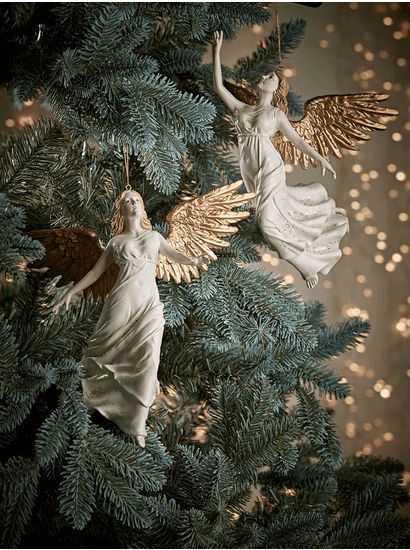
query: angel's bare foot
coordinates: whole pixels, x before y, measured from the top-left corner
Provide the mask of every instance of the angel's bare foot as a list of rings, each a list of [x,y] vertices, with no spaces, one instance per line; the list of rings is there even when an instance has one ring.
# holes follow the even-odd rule
[[[305,281],[308,288],[310,289],[316,286],[318,282],[319,279],[317,273],[306,278]]]
[[[341,207],[336,207],[335,210],[336,213],[341,214],[345,216],[347,215],[347,213],[345,209]]]
[[[139,434],[135,436],[135,438],[139,445],[143,448],[145,448],[145,435]]]

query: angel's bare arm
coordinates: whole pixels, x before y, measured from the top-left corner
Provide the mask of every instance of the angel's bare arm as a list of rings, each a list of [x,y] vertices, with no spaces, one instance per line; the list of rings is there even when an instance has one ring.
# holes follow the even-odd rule
[[[96,282],[108,267],[112,264],[114,260],[111,241],[110,241],[92,269],[77,283],[65,294],[60,302],[54,308],[55,312],[63,304],[68,308],[71,298],[76,294],[84,290]]]
[[[193,265],[198,266],[209,262],[208,258],[205,256],[199,256],[192,259],[179,252],[172,247],[161,234],[158,234],[160,238],[160,252],[167,257],[173,261],[180,264],[189,265]]]
[[[285,114],[278,108],[276,115],[277,120],[278,124],[278,129],[301,151],[320,163],[322,167],[324,174],[324,168],[328,169],[336,178],[336,174],[334,170],[331,166],[329,162],[314,149],[295,131]]]
[[[213,85],[215,91],[230,110],[233,111],[240,109],[246,105],[234,97],[223,84],[220,56],[220,50],[222,45],[223,35],[222,31],[217,31],[214,33],[213,54]]]

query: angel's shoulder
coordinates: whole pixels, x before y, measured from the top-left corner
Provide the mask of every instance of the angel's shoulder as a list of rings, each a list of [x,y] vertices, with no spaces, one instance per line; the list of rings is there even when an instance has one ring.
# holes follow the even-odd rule
[[[161,242],[164,237],[163,236],[160,232],[152,229],[150,231],[149,229],[150,237],[150,238],[154,239],[159,242]]]

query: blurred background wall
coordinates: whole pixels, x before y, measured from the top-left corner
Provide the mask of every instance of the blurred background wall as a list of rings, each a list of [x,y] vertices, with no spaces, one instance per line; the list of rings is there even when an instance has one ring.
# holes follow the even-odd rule
[[[292,3],[281,3],[279,9],[281,21],[302,16],[307,22],[307,32],[301,47],[285,62],[291,86],[306,100],[319,95],[376,91],[389,93],[391,98],[383,104],[398,109],[400,113],[396,120],[389,123],[387,131],[374,133],[371,141],[360,146],[360,151],[331,161],[337,173],[337,179],[321,176],[319,170],[287,167],[289,183],[321,181],[339,206],[346,208],[350,222],[350,234],[342,241],[343,257],[327,277],[322,278],[316,288],[309,291],[294,268],[266,249],[261,268],[281,274],[286,282],[294,284],[306,301],[319,300],[327,306],[327,322],[335,323],[352,316],[360,315],[370,321],[372,329],[368,339],[331,365],[352,385],[352,395],[342,402],[327,400],[326,404],[335,409],[335,416],[343,441],[345,455],[378,454],[397,457],[410,469],[409,428],[410,424],[409,393],[410,379],[409,351],[410,323],[408,199],[410,189],[409,140],[410,125],[409,118],[410,106],[409,51],[410,7],[408,3],[325,3],[315,9]],[[234,41],[225,43],[222,52],[222,64],[232,65],[241,57],[251,53],[259,42],[272,31],[274,21],[274,17],[269,24],[244,30]],[[42,108],[29,102],[19,109],[12,105],[7,93],[0,91],[0,124],[4,132],[13,132],[37,119]],[[410,483],[410,471],[404,477]]]

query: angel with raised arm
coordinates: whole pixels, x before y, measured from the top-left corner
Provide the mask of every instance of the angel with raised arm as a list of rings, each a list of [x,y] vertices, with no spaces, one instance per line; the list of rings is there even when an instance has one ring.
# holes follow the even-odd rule
[[[340,158],[340,148],[358,149],[353,140],[365,140],[370,138],[364,131],[371,129],[386,129],[384,125],[375,122],[369,117],[380,115],[394,116],[398,111],[378,107],[377,102],[387,98],[387,94],[372,93],[340,96],[325,96],[312,99],[305,106],[305,115],[299,122],[290,122],[286,116],[288,85],[283,73],[279,71],[262,76],[257,86],[257,96],[245,88],[222,80],[220,53],[223,37],[222,32],[215,32],[213,45],[214,89],[229,109],[234,115],[238,136],[239,163],[243,180],[247,190],[256,194],[254,201],[257,222],[266,240],[280,257],[292,264],[301,274],[310,289],[318,283],[318,273],[327,274],[341,257],[340,241],[348,231],[348,220],[343,209],[335,207],[335,201],[328,197],[325,187],[318,182],[293,186],[286,185],[286,175],[283,159],[290,158],[295,165],[299,162],[306,169],[311,158],[314,166],[320,164],[323,176],[327,170],[336,177],[335,171],[327,160],[330,152]],[[316,151],[310,144],[314,145],[320,152]]]
[[[101,315],[83,353],[82,363],[86,376],[82,381],[84,399],[89,411],[98,410],[102,415],[116,423],[122,431],[134,437],[141,446],[145,446],[147,416],[159,390],[157,375],[164,324],[163,309],[155,278],[190,282],[192,277],[199,277],[200,270],[206,270],[209,260],[217,259],[212,249],[230,246],[221,237],[235,233],[238,229],[229,225],[250,215],[245,211],[232,211],[233,207],[244,205],[253,195],[236,194],[236,190],[243,184],[239,181],[211,191],[203,196],[191,198],[174,208],[166,217],[171,229],[167,238],[152,229],[141,196],[134,190],[125,190],[116,201],[112,227],[112,237],[104,250],[100,246],[95,233],[82,228],[72,228],[37,230],[30,232],[32,237],[41,241],[46,249],[46,256],[36,265],[48,268],[51,276],[62,274],[61,284],[76,283],[56,306],[55,311],[62,305],[68,307],[74,295],[84,290],[86,296],[102,297],[105,301]]]

